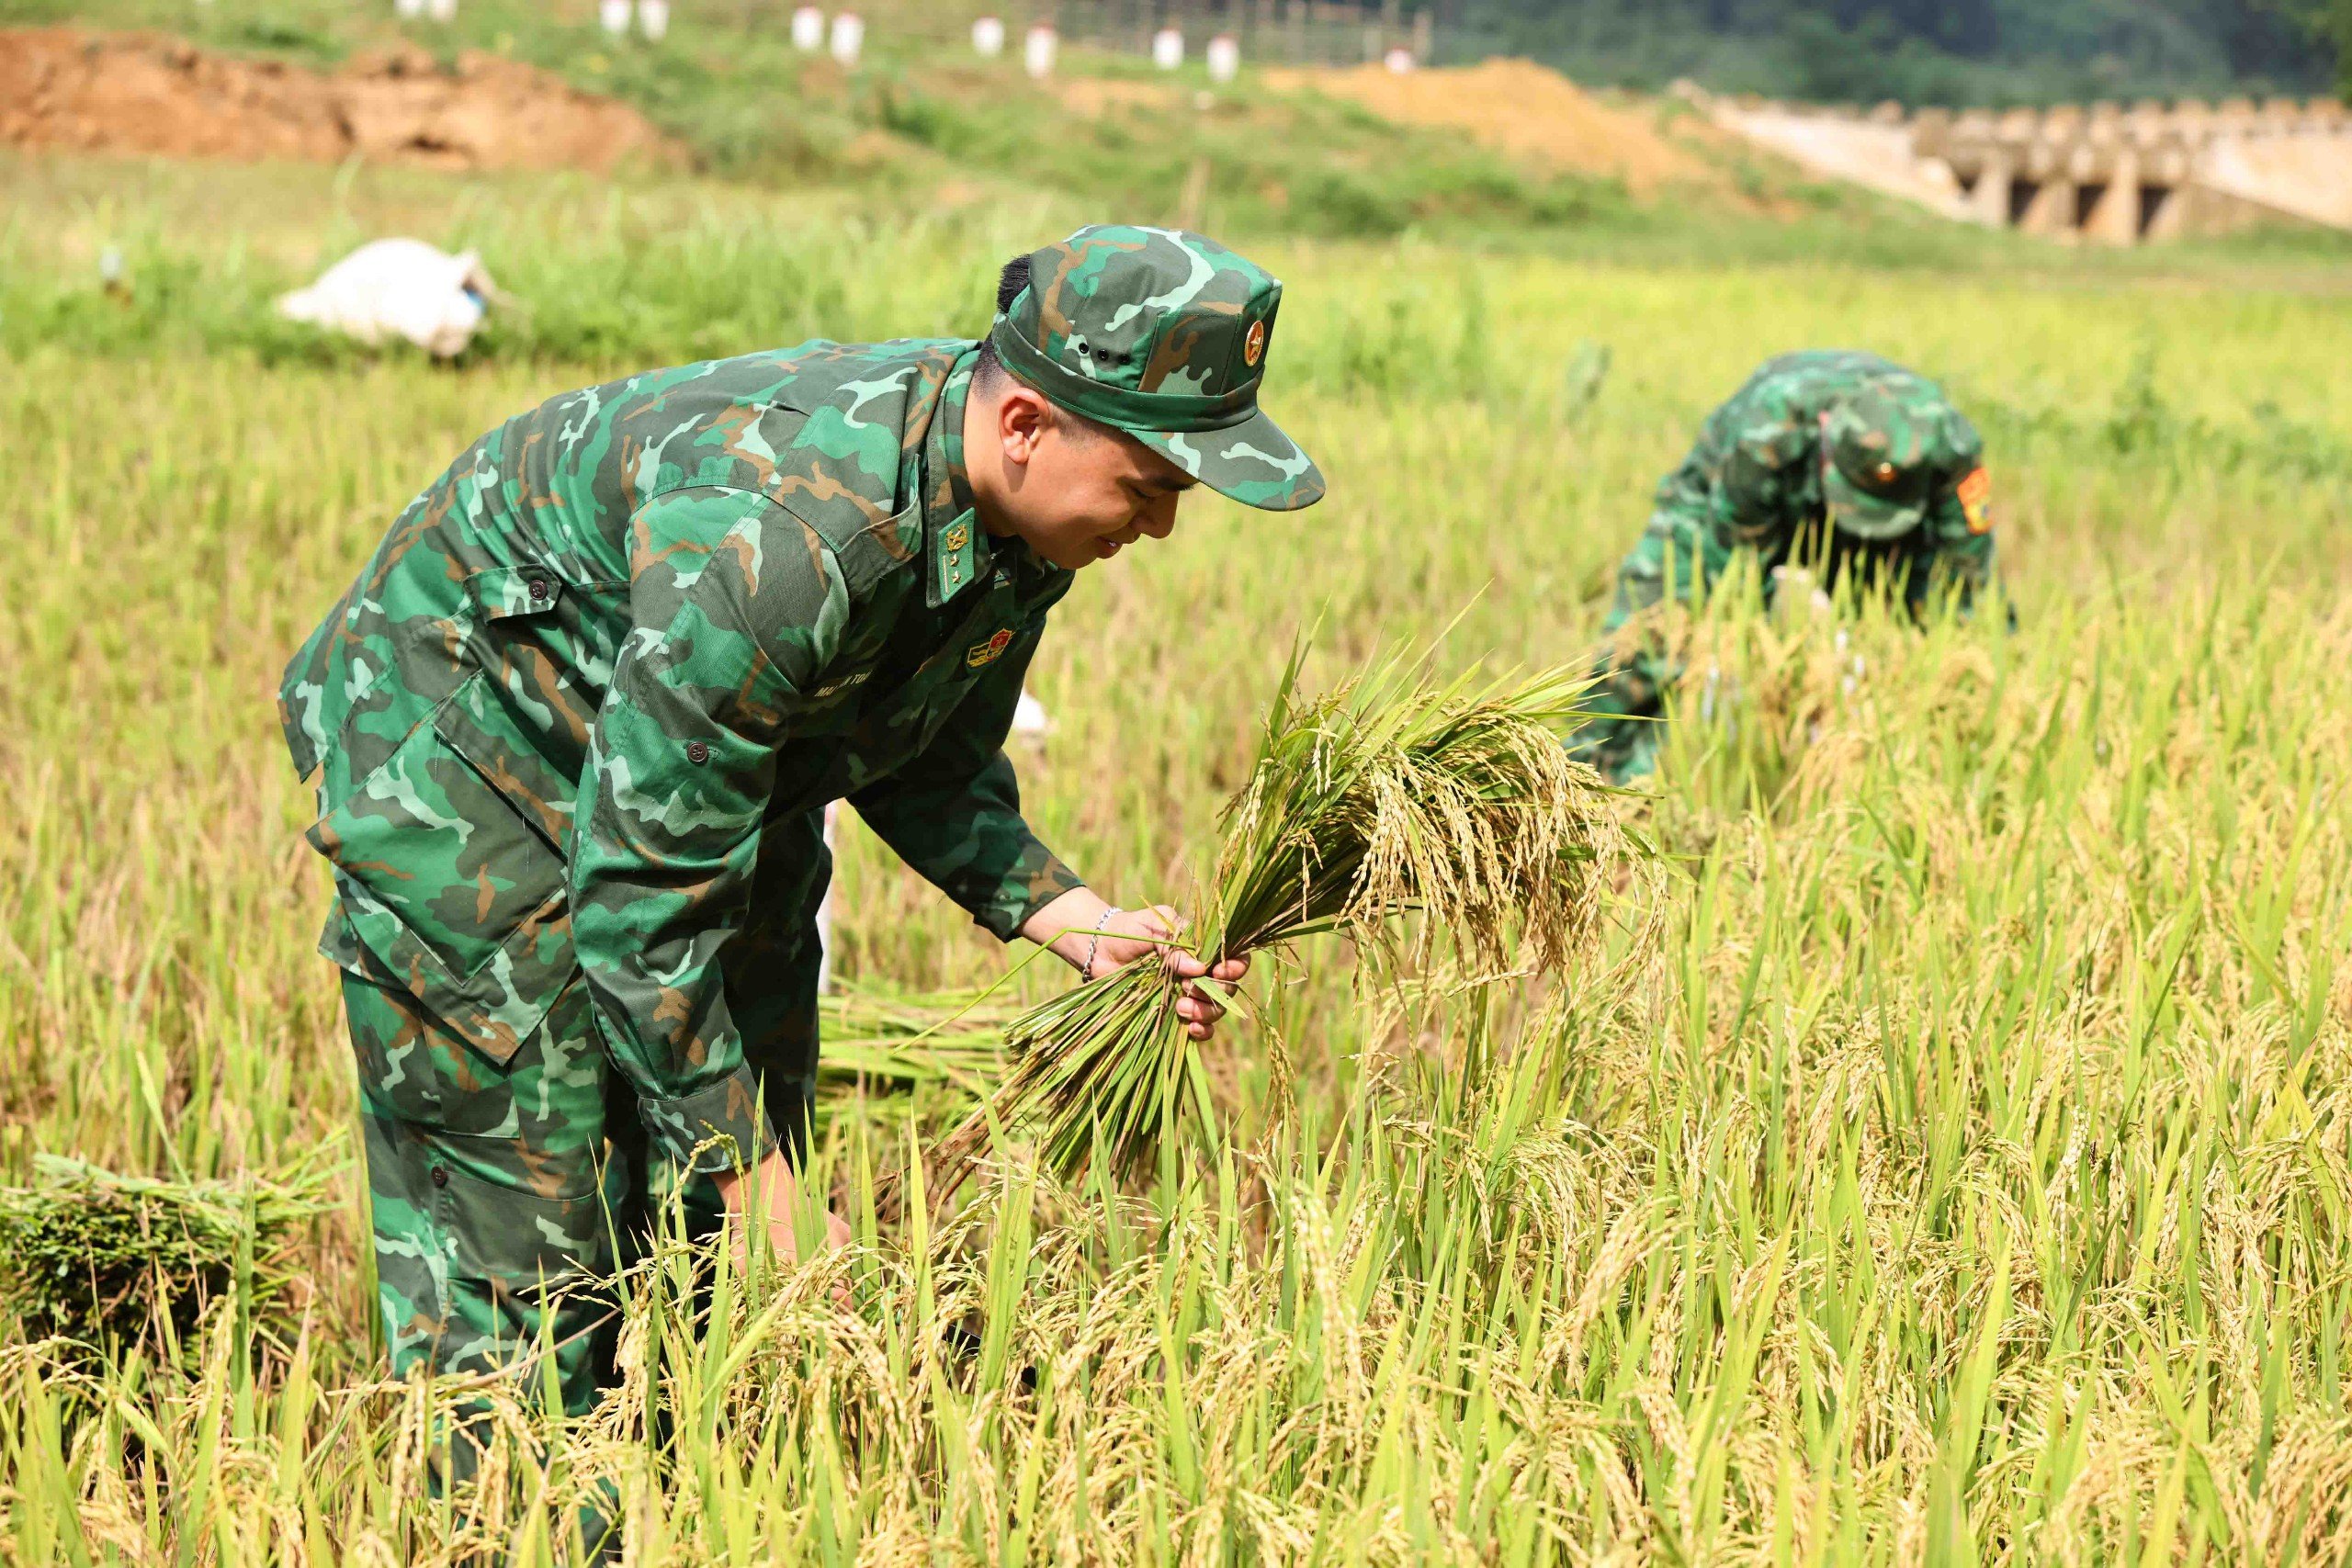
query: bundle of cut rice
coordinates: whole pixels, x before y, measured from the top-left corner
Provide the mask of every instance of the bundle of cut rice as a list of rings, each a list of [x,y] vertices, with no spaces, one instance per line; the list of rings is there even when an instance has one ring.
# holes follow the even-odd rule
[[[332,1165],[317,1156],[280,1179],[187,1181],[120,1174],[76,1160],[44,1154],[37,1156],[32,1184],[0,1188],[0,1306],[29,1337],[59,1337],[96,1348],[107,1341],[136,1342],[155,1332],[172,1344],[187,1340],[208,1303],[235,1292],[260,1328],[283,1313],[306,1272],[296,1252],[311,1222],[334,1206]]]
[[[1423,964],[1441,950],[1485,976],[1555,972],[1599,945],[1608,889],[1636,852],[1596,774],[1566,756],[1560,738],[1580,717],[1587,676],[1563,668],[1521,678],[1421,682],[1411,659],[1384,660],[1324,697],[1299,697],[1295,660],[1265,723],[1253,774],[1225,810],[1223,852],[1199,899],[1196,953],[1212,959],[1278,947],[1315,932],[1340,931],[1385,964]],[[1036,1142],[1047,1164],[1067,1178],[1082,1171],[1099,1145],[1119,1168],[1134,1167],[1184,1119],[1209,1125],[1208,1083],[1198,1048],[1172,1010],[1182,986],[1159,964],[1143,961],[1051,999],[1012,1024],[1012,1066],[1001,1087],[939,1149],[940,1188],[951,1188],[990,1143],[992,1125]]]

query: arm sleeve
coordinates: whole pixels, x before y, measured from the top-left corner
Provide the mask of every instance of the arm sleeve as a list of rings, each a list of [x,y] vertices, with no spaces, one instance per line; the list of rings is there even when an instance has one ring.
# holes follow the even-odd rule
[[[1766,547],[1788,532],[1785,521],[1799,478],[1804,450],[1801,433],[1775,428],[1767,439],[1738,440],[1726,407],[1712,416],[1697,447],[1659,483],[1646,531],[1620,566],[1616,598],[1606,626],[1613,630],[1640,611],[1669,599],[1685,604],[1704,598],[1723,576],[1738,547]]]
[[[1010,941],[1036,910],[1081,884],[1080,878],[1035,837],[1022,816],[1015,773],[1002,748],[1042,627],[1023,631],[974,684],[925,749],[903,767],[850,797],[865,822],[907,863],[1001,940]]]
[[[708,486],[669,492],[645,504],[630,519],[632,632],[619,652],[588,750],[571,874],[574,941],[605,1048],[636,1094],[655,1155],[705,1171],[763,1156],[775,1146],[725,994],[719,953],[746,920],[760,833],[775,774],[775,759],[802,682],[837,641],[848,598],[832,556],[790,514],[752,492]]]
[[[1613,631],[1640,612],[1670,599],[1686,604],[1702,595],[1719,578],[1729,559],[1729,550],[1721,546],[1703,512],[1663,492],[1644,533],[1618,568],[1615,599],[1603,628]]]

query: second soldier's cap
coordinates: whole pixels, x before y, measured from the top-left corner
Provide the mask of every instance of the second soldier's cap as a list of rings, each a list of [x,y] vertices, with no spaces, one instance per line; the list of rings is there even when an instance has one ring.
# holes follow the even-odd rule
[[[1871,541],[1891,539],[1918,527],[1933,505],[1949,496],[1962,478],[1976,468],[1982,455],[1982,438],[1935,384],[1905,372],[1875,377],[1837,400],[1822,416],[1822,478],[1825,503],[1837,528]]]
[[[1309,506],[1326,493],[1324,480],[1313,462],[1257,405],[1282,293],[1282,284],[1248,260],[1200,235],[1170,230],[1110,225],[1087,228],[1030,256],[1030,284],[995,318],[989,339],[1009,374],[1062,407],[1131,435],[1208,487],[1253,507],[1281,511]]]

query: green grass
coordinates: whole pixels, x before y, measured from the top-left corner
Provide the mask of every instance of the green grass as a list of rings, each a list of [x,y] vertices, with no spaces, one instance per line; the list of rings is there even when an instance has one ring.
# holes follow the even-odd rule
[[[1040,831],[1122,904],[1178,891],[1240,783],[1295,635],[1321,620],[1306,689],[1456,620],[1441,663],[1571,661],[1592,643],[1611,570],[1698,419],[1766,354],[1809,343],[1869,345],[1946,378],[1986,425],[2018,630],[1718,605],[1643,825],[1674,858],[1654,936],[1543,992],[1359,994],[1334,954],[1259,994],[1287,1065],[1246,1024],[1204,1057],[1216,1135],[1129,1186],[1065,1190],[1008,1157],[934,1224],[876,1220],[870,1179],[906,1156],[897,1111],[831,1118],[817,1164],[862,1239],[820,1271],[722,1281],[696,1324],[693,1254],[671,1249],[635,1284],[630,1384],[569,1427],[511,1408],[509,1479],[458,1507],[419,1482],[431,1390],[377,1382],[356,1180],[300,1239],[307,1310],[272,1347],[223,1312],[180,1350],[130,1344],[98,1365],[0,1334],[0,1562],[449,1562],[488,1540],[536,1562],[581,1500],[617,1496],[639,1562],[2342,1562],[2352,1547],[2352,1187],[2346,773],[2351,773],[2351,326],[2336,279],[2309,257],[2208,252],[1930,267],[1421,235],[1386,243],[1238,234],[1289,284],[1270,403],[1331,476],[1331,500],[1297,518],[1190,502],[1175,537],[1085,579],[1057,615],[1033,679],[1058,728],[1020,760]],[[1084,211],[1068,193],[922,216],[900,196],[11,162],[0,290],[0,1181],[27,1180],[37,1150],[187,1180],[294,1171],[352,1112],[331,971],[309,951],[324,894],[267,701],[277,668],[401,504],[480,430],[531,400],[628,366],[802,335],[974,330],[992,263]],[[255,304],[338,243],[393,226],[484,243],[532,312],[459,369],[270,341]],[[842,852],[842,968],[903,992],[978,987],[1008,960],[860,832]],[[130,304],[95,290],[103,243],[133,251]],[[1589,343],[1612,350],[1597,398],[1571,386]],[[1033,965],[1005,1000],[1039,1001],[1060,982]]]
[[[876,17],[865,58],[854,71],[790,47],[786,7],[680,5],[674,32],[662,44],[604,36],[591,6],[551,7],[521,0],[468,0],[454,25],[399,24],[391,11],[327,0],[211,0],[201,8],[146,0],[0,0],[0,27],[68,21],[96,28],[164,29],[228,52],[327,68],[360,51],[413,43],[449,61],[469,48],[517,59],[633,105],[685,146],[700,170],[770,189],[845,184],[954,206],[1012,188],[1050,188],[1080,197],[1092,208],[1155,220],[1180,215],[1193,186],[1203,193],[1195,224],[1282,224],[1308,234],[1380,236],[1424,226],[1646,224],[1616,182],[1519,169],[1460,138],[1402,128],[1342,101],[1270,93],[1252,75],[1213,90],[1199,64],[1168,76],[1136,60],[1073,51],[1063,78],[1111,79],[1127,90],[1113,114],[1025,79],[1015,58],[984,62],[969,51],[959,23],[922,15],[913,28]]]
[[[894,214],[925,213],[952,224],[1047,193],[1097,217],[1338,240],[1416,236],[1560,254],[1709,265],[1723,259],[1958,269],[2049,265],[2058,259],[2045,242],[1977,232],[1852,187],[1815,181],[1774,158],[1685,136],[1690,109],[1673,99],[1621,103],[1626,113],[1650,116],[1707,171],[1702,184],[1636,202],[1617,180],[1517,164],[1454,132],[1395,125],[1351,101],[1270,90],[1252,64],[1233,85],[1210,85],[1198,60],[1170,74],[1133,56],[1069,50],[1053,84],[1032,85],[1011,58],[982,62],[963,39],[978,0],[888,0],[870,5],[865,56],[854,71],[790,48],[785,0],[680,1],[671,35],[661,44],[603,35],[589,0],[464,0],[454,24],[400,23],[390,6],[338,0],[0,0],[0,27],[54,24],[168,32],[230,53],[329,69],[357,53],[413,45],[448,61],[471,49],[527,62],[583,89],[628,101],[684,145],[700,172],[732,183],[702,205],[752,212],[755,227],[774,221],[745,192],[887,194]],[[2352,236],[2283,225],[2191,247],[2218,259],[2301,268],[2336,287]],[[545,203],[544,175],[478,185],[494,196],[452,211],[435,207],[429,226],[495,237],[499,211],[516,214],[507,270],[527,272],[548,232],[518,216]],[[223,280],[232,294],[287,283],[264,257],[220,281],[213,248],[175,245],[165,237],[145,258],[208,297]],[[526,341],[576,355],[612,347],[613,321],[546,321]],[[581,270],[601,279],[684,260],[657,244]],[[307,215],[314,243],[332,237],[340,197]],[[125,325],[81,321],[74,333],[119,342]],[[668,321],[639,334],[674,352],[680,325]],[[2092,267],[2143,272],[2148,265],[2129,254],[2100,258]]]

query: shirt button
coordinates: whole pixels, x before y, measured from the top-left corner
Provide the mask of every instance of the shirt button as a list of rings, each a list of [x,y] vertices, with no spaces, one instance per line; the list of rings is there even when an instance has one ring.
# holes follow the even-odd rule
[[[685,752],[688,761],[695,765],[704,764],[708,760],[709,749],[706,743],[698,739],[688,743]]]
[[[537,603],[543,603],[551,598],[553,590],[550,582],[545,578],[534,578],[529,581],[527,586],[530,598]]]
[[[436,1189],[447,1187],[448,1179],[448,1173],[446,1168],[435,1166],[430,1170],[430,1180]]]

